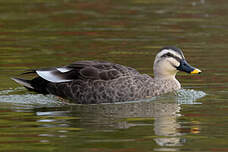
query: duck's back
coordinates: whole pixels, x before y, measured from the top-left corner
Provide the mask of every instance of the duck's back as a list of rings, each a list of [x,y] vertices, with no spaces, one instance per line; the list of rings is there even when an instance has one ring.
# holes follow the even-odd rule
[[[118,64],[108,62],[94,61],[78,61],[80,62],[75,62],[65,67],[66,69],[70,69],[69,73],[70,72],[77,72],[74,74],[72,73],[73,79],[82,79],[101,80],[110,80],[125,76],[130,76],[137,75],[141,74],[135,70],[135,69]],[[74,77],[74,76],[78,76],[79,77]]]

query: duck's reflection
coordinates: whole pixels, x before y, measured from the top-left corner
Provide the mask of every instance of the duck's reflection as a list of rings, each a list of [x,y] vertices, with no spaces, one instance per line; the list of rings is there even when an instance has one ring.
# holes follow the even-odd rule
[[[181,127],[180,126],[177,121],[178,113],[180,109],[179,105],[176,102],[170,103],[160,101],[158,102],[154,101],[156,102],[148,102],[132,103],[126,104],[106,105],[102,105],[95,107],[89,107],[94,109],[94,114],[97,114],[96,117],[98,121],[104,121],[104,117],[105,118],[111,119],[110,118],[116,119],[121,118],[125,118],[126,121],[110,121],[112,126],[116,128],[128,128],[133,126],[142,125],[153,125],[154,127],[154,131],[155,135],[154,139],[158,145],[163,146],[179,146],[182,144],[183,140],[179,139],[181,134],[177,132],[179,131],[176,129]],[[133,123],[129,122],[126,118],[153,118],[154,120],[152,124]],[[99,117],[97,117],[98,115],[99,113]]]
[[[71,106],[67,108],[67,109],[64,115],[63,113],[64,110],[59,110],[59,116],[67,115],[71,117],[73,116],[81,118],[76,122],[78,127],[82,128],[95,129],[93,128],[100,129],[124,129],[135,126],[144,126],[149,125],[153,127],[154,129],[153,139],[158,145],[163,146],[179,146],[183,144],[184,140],[181,140],[181,133],[178,132],[178,128],[181,128],[177,121],[178,114],[180,109],[180,107],[175,101],[167,103],[167,101],[164,102],[160,101],[152,101],[150,102],[141,102],[118,104],[111,104],[89,105],[81,105]],[[44,111],[42,112],[37,110],[36,114],[40,116],[47,115],[51,116],[53,112],[54,117],[58,116],[58,111],[50,112]],[[145,120],[151,120],[150,123],[144,123]],[[72,120],[70,125],[74,125]],[[128,120],[137,120],[135,121],[130,121]],[[38,121],[44,121],[43,119]],[[140,120],[144,120],[141,123]]]

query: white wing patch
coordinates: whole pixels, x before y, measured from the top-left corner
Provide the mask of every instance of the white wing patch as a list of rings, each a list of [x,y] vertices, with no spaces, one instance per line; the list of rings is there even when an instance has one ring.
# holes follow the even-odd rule
[[[68,72],[72,70],[71,68],[61,67],[60,68],[56,68],[57,70],[63,73]]]
[[[36,73],[41,77],[46,80],[54,83],[67,82],[71,81],[73,80],[66,79],[64,78],[64,74],[56,70],[45,71],[41,71],[37,70]]]

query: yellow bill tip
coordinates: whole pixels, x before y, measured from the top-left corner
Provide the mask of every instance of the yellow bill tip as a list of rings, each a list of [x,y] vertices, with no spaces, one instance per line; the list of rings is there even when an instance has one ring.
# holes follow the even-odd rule
[[[198,69],[194,69],[191,73],[192,74],[200,74],[202,71]]]

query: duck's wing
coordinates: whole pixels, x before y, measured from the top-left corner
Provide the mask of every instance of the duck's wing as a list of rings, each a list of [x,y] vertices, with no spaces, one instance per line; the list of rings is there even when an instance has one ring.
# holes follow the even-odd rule
[[[46,80],[54,83],[67,82],[79,79],[103,80],[110,80],[118,78],[124,76],[130,76],[140,74],[135,69],[121,65],[108,62],[92,61],[78,61],[80,62],[75,62],[67,66],[52,68],[50,68],[38,69],[34,71],[41,77]]]

